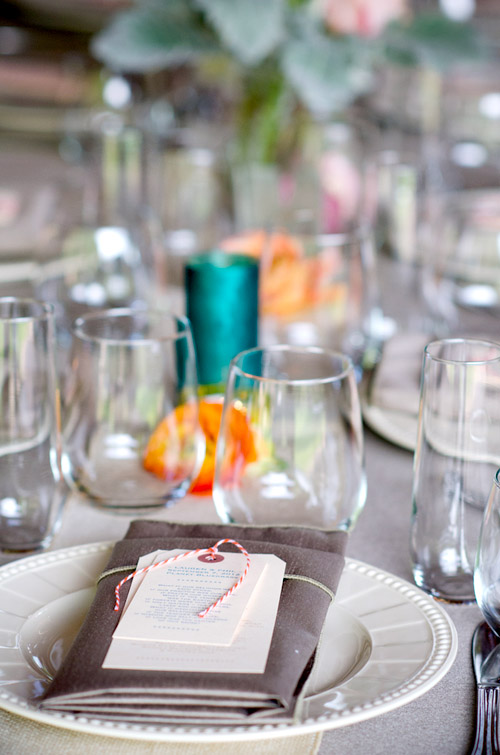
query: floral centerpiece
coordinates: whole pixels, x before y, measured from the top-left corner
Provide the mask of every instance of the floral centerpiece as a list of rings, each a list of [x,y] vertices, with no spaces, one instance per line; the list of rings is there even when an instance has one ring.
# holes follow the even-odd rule
[[[232,103],[230,122],[235,136],[231,155],[235,165],[244,167],[243,181],[244,194],[259,197],[264,214],[250,214],[237,230],[248,231],[221,242],[221,248],[261,257],[261,313],[275,317],[291,317],[316,304],[319,295],[334,307],[344,292],[335,282],[327,292],[316,284],[326,262],[331,280],[336,281],[331,269],[337,262],[331,255],[312,260],[301,240],[290,235],[293,226],[275,220],[274,201],[291,196],[298,165],[310,147],[311,123],[325,123],[373,88],[377,67],[385,62],[399,65],[444,68],[457,59],[478,58],[486,47],[472,25],[455,21],[438,12],[415,13],[409,0],[132,0],[129,8],[116,14],[105,28],[95,36],[91,45],[94,56],[116,72],[144,74],[161,71],[191,71],[224,93]],[[355,211],[354,193],[360,194],[359,180],[341,150],[324,154],[318,177],[329,214],[326,230],[332,231]],[[207,441],[207,457],[192,492],[209,492],[212,485],[215,445],[220,419],[221,404],[201,401],[200,418]],[[160,475],[169,474],[163,463],[168,442],[168,422],[156,431],[145,455],[145,467]],[[350,188],[350,203],[342,205],[332,199],[339,183]],[[235,436],[240,445],[246,437],[245,424],[240,422]],[[275,185],[268,180],[275,165],[282,170]],[[266,186],[251,192],[250,181],[263,179]],[[253,443],[246,443],[245,459],[253,460]]]
[[[270,231],[275,224],[290,231],[301,230],[289,218],[296,205],[312,210],[308,232],[316,227],[327,232],[343,231],[359,210],[361,182],[343,146],[333,150],[320,144],[311,123],[324,123],[373,88],[377,67],[384,63],[444,69],[454,61],[480,57],[487,46],[471,24],[455,21],[441,12],[416,12],[409,0],[133,0],[129,8],[113,16],[110,23],[93,40],[92,49],[95,56],[116,71],[146,73],[164,70],[177,71],[188,68],[229,94],[232,102],[230,125],[235,135],[231,152],[235,225],[237,230]],[[273,245],[282,254],[277,265],[266,265],[271,273],[283,268],[283,259],[289,268],[301,255],[288,253],[294,243]],[[315,164],[312,178],[302,167],[309,162]],[[255,235],[244,242],[252,245],[255,254]]]
[[[385,62],[442,69],[454,62],[484,55],[485,43],[471,24],[455,21],[440,12],[415,13],[409,0],[133,0],[130,8],[113,16],[109,24],[93,39],[92,50],[95,56],[115,71],[142,73],[190,66],[214,77],[222,88],[231,82],[235,105],[239,152],[247,159],[274,163],[290,154],[308,117],[326,119],[339,112],[372,87],[376,67]]]

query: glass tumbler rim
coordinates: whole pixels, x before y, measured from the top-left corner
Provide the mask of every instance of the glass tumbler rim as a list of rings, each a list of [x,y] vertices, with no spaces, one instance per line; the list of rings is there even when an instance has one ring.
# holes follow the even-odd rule
[[[494,483],[499,490],[500,488],[500,467],[495,474],[494,479]]]
[[[240,352],[234,356],[230,363],[229,371],[235,370],[240,377],[244,377],[261,382],[272,383],[286,383],[294,385],[308,385],[326,384],[343,380],[350,374],[354,374],[354,366],[351,358],[347,355],[340,352],[316,346],[297,346],[289,344],[273,344],[268,346],[258,346]],[[238,362],[248,356],[259,352],[278,353],[314,354],[340,360],[343,368],[336,374],[323,377],[306,377],[302,378],[278,377],[271,377],[263,375],[256,375],[242,368]]]
[[[258,259],[252,255],[235,252],[229,252],[215,247],[204,252],[197,253],[189,257],[186,263],[187,268],[193,268],[214,267],[217,269],[224,269],[236,265],[243,268],[254,267],[258,266]]]
[[[450,338],[437,339],[430,342],[425,346],[424,351],[425,356],[437,362],[444,364],[471,365],[476,365],[492,363],[500,360],[500,343],[495,341],[491,341],[487,339],[475,338],[467,338],[454,337]],[[496,348],[497,354],[489,358],[473,359],[466,359],[448,358],[442,357],[432,353],[432,348],[437,346],[448,345],[457,345],[464,344]]]
[[[5,296],[0,298],[0,322],[4,323],[9,322],[26,322],[35,320],[38,321],[48,320],[54,316],[55,309],[53,304],[45,301],[30,297]],[[12,305],[12,312],[4,312],[5,304],[9,310],[9,305]],[[16,307],[18,309],[24,309],[27,311],[15,312]]]
[[[72,327],[73,335],[89,343],[98,343],[112,345],[139,345],[150,344],[154,342],[174,342],[190,337],[191,327],[189,319],[185,316],[176,314],[170,311],[152,308],[117,307],[86,313],[74,319]],[[109,337],[95,333],[86,333],[83,327],[86,323],[112,318],[131,317],[140,315],[151,316],[158,318],[167,318],[182,325],[183,329],[176,333],[160,334],[131,339],[124,337]]]
[[[337,247],[359,243],[373,240],[373,232],[368,224],[363,223],[359,225],[344,231],[332,232],[320,232],[313,235],[320,247]]]

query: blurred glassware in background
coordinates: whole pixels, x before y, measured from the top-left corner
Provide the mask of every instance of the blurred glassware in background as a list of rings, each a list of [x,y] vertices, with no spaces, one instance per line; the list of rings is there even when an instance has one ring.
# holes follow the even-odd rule
[[[405,173],[401,201],[392,204],[397,243],[387,243],[393,234],[387,222],[388,213],[379,214],[378,235],[392,253],[403,254],[404,263],[399,264],[403,287],[408,292],[408,313],[415,312],[410,330],[421,330],[440,337],[448,333],[481,333],[494,336],[493,321],[482,325],[478,320],[494,305],[496,268],[498,264],[493,252],[495,236],[492,226],[500,175],[498,123],[500,118],[500,78],[493,62],[479,59],[469,66],[455,65],[440,75],[428,71],[404,70],[387,68],[383,74],[387,79],[407,83],[402,87],[377,87],[377,95],[370,100],[372,112],[382,114],[385,95],[390,94],[392,104],[384,110],[385,133],[390,136],[399,156],[392,161],[399,174],[403,165],[413,166],[415,173]],[[398,296],[383,298],[384,310],[392,317],[391,308],[402,311]],[[385,269],[393,266],[382,259],[383,277],[395,278],[395,271]],[[407,223],[401,227],[397,216],[406,205]],[[415,241],[414,256],[416,263],[409,264],[413,236]],[[409,162],[405,160],[405,141],[411,144]],[[413,214],[417,223],[412,233],[404,230],[413,228],[409,220]],[[411,196],[410,183],[416,187],[416,198]],[[461,274],[464,279],[463,285],[456,283]],[[378,174],[396,169],[392,165]],[[421,103],[412,110],[410,102]],[[474,204],[482,205],[479,213]]]
[[[427,211],[421,221],[421,244],[431,267],[441,309],[446,312],[451,332],[466,334],[473,333],[497,338],[497,318],[500,290],[500,258],[498,253],[500,234],[500,150],[493,145],[469,140],[443,140],[441,144],[442,187],[427,196]]]
[[[3,156],[2,161],[2,183],[0,187],[0,259],[3,265],[7,263],[13,264],[42,262],[44,257],[44,239],[51,233],[54,221],[60,206],[60,186],[45,176],[40,180],[31,174],[32,164],[23,166],[17,160],[15,165]],[[42,170],[45,162],[42,157],[36,166]]]
[[[213,495],[218,514],[223,522],[315,527],[330,530],[352,528],[365,503],[366,496],[361,415],[353,365],[347,356],[317,348],[303,348],[281,345],[244,351],[232,360],[225,395],[223,413],[216,457],[216,470]]]
[[[117,308],[83,315],[76,320],[73,329],[73,342],[63,389],[63,472],[67,483],[99,505],[121,508],[136,508],[167,505],[184,495],[201,465],[204,448],[203,436],[199,427],[196,363],[189,320],[158,310]]]
[[[302,128],[286,160],[271,162],[230,159],[231,181],[235,234],[258,230],[267,232],[284,230],[295,235],[343,232],[359,226],[365,220],[368,209],[366,162],[370,141],[373,137],[373,129],[367,121],[346,112],[345,117],[325,122],[312,122]]]
[[[442,195],[445,178],[443,173],[439,139],[433,134],[428,134],[425,138],[415,135],[404,134],[394,129],[384,129],[371,157],[375,202],[375,235],[377,243],[380,278],[389,284],[382,287],[382,306],[386,319],[387,337],[396,332],[427,333],[432,337],[445,335],[448,331],[447,314],[441,310],[434,272],[434,265],[437,254],[430,227],[431,221],[438,213],[435,203],[435,196]]]
[[[376,184],[378,188],[377,225],[379,253],[377,258],[386,337],[373,370],[368,372],[362,388],[364,418],[371,428],[405,448],[414,450],[417,436],[419,387],[422,348],[431,341],[451,335],[486,335],[481,327],[466,329],[449,294],[450,285],[443,273],[443,261],[446,256],[445,230],[446,202],[450,194],[456,193],[461,177],[457,166],[449,158],[449,144],[437,134],[406,134],[386,128],[381,138],[383,149],[374,154]],[[384,147],[388,139],[393,142],[392,150]]]
[[[318,228],[320,220],[320,187],[317,173],[312,166],[302,166],[289,170],[272,163],[244,162],[231,165],[231,181],[234,227],[236,235],[248,232],[270,232],[276,230],[286,229],[290,232],[311,231]]]
[[[32,135],[14,134],[7,128],[3,131],[0,118],[0,295],[33,297],[40,265],[51,261],[59,255],[59,249],[50,243],[73,206],[81,201],[78,179],[58,153],[57,143],[43,135]]]
[[[158,193],[154,201],[163,227],[168,285],[183,286],[184,270],[187,259],[195,253],[215,247],[220,239],[229,231],[229,215],[224,187],[224,173],[219,146],[215,144],[209,128],[202,130],[191,128],[177,129],[173,128],[166,139],[161,139],[156,152],[156,159],[159,163]]]
[[[499,123],[500,117],[500,78],[497,66],[492,61],[482,65],[468,66],[456,66],[447,78],[446,86],[443,91],[442,110],[442,130],[448,140],[456,142],[473,143],[486,146],[488,149],[500,147]]]
[[[32,297],[40,263],[47,260],[44,240],[52,235],[55,219],[61,211],[63,191],[68,191],[60,174],[54,170],[54,156],[25,144],[20,145],[0,134],[0,296],[14,295]]]
[[[146,201],[142,135],[137,129],[126,127],[118,120],[104,121],[101,131],[90,135],[92,147],[90,164],[86,165],[81,199],[62,221],[49,241],[54,260],[41,267],[37,289],[39,296],[55,303],[61,348],[66,349],[69,345],[71,324],[74,318],[87,311],[112,307],[132,306],[139,303],[152,302],[165,282],[165,257],[162,247],[161,229],[157,219]]]
[[[359,113],[346,112],[344,117],[339,117],[319,126],[321,139],[317,161],[317,169],[321,190],[321,215],[318,229],[321,233],[330,234],[349,232],[363,225],[373,223],[375,209],[370,158],[377,132],[373,124]]]
[[[374,243],[370,229],[366,227],[343,233],[306,236],[273,235],[263,249],[261,260],[261,281],[262,343],[268,345],[279,343],[286,343],[298,346],[320,346],[341,351],[351,357],[358,372],[365,361],[375,358],[369,352],[378,349],[383,336],[384,321],[380,306]]]
[[[71,226],[91,222],[87,214],[89,194],[83,197],[82,171],[87,143],[106,119],[121,119],[122,124],[134,122],[143,82],[139,83],[140,77],[126,78],[104,70],[88,51],[89,37],[118,6],[115,0],[106,1],[89,11],[88,4],[79,2],[63,7],[60,3],[40,0],[19,1],[3,6],[0,27],[0,150],[1,154],[0,221],[0,284],[15,284],[16,290],[32,296],[38,276],[37,264],[51,262],[44,270],[44,277],[55,277],[60,274],[56,261],[61,259],[61,234]]]
[[[369,180],[367,158],[375,130],[368,122],[350,112],[331,121],[303,124],[287,158],[272,163],[233,159],[230,163],[235,232],[217,245],[228,252],[253,256],[260,261],[259,293],[261,321],[260,342],[264,344],[287,343],[297,345],[320,345],[341,350],[351,356],[359,368],[368,345],[380,338],[379,327],[382,316],[379,308],[375,251],[369,227],[374,210],[374,192]]]
[[[500,308],[500,189],[493,188],[489,190],[464,191],[448,195],[444,202],[439,236],[437,238],[441,248],[440,260],[441,272],[447,283],[447,291],[454,305],[465,308],[477,308],[498,315]]]
[[[473,574],[481,521],[500,453],[500,344],[474,339],[446,339],[429,343],[425,348],[421,386],[418,432],[415,455],[410,536],[410,551],[414,578],[417,585],[438,598],[456,602],[474,601]]]
[[[55,326],[52,306],[34,300],[6,297],[0,299],[0,393],[2,408],[0,415],[0,550],[16,554],[48,547],[58,526],[67,490],[62,480],[61,463],[60,408],[55,363]]]
[[[376,80],[367,97],[367,107],[378,122],[384,124],[392,130],[396,129],[405,134],[419,134],[433,132],[439,127],[439,113],[443,83],[445,79],[444,73],[428,65],[395,65],[387,63],[377,67]]]
[[[381,249],[392,257],[405,262],[413,262],[416,252],[417,196],[421,181],[421,168],[417,153],[398,148],[395,144],[390,148],[383,149],[374,156],[374,170],[376,178],[376,236]]]

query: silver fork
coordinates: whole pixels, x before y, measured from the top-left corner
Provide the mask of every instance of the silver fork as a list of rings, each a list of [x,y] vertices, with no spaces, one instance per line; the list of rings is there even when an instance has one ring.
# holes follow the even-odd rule
[[[486,622],[481,622],[475,629],[472,640],[472,657],[477,686],[476,738],[470,755],[500,755],[499,737],[500,704],[500,649],[499,640]]]

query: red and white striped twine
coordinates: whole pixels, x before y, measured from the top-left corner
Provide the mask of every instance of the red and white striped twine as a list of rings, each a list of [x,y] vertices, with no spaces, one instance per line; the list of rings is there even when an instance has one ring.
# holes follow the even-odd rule
[[[114,611],[120,610],[120,589],[126,582],[134,578],[136,575],[145,574],[157,568],[164,567],[173,562],[186,557],[205,554],[215,556],[220,545],[227,543],[235,545],[242,553],[246,558],[246,565],[244,570],[239,578],[220,598],[198,614],[199,618],[204,618],[210,611],[218,606],[232,594],[242,583],[248,573],[250,565],[250,556],[246,549],[239,543],[232,539],[226,538],[220,540],[212,546],[208,548],[191,550],[184,553],[178,554],[169,558],[134,571],[121,580],[115,588],[115,602]]]

